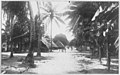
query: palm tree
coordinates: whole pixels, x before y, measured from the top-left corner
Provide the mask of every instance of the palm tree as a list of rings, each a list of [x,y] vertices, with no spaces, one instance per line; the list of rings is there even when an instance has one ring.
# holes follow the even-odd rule
[[[106,47],[107,54],[107,58],[108,71],[110,70],[110,50],[109,50],[111,46],[109,46],[109,44],[113,45],[113,41],[110,40],[115,35],[116,34],[112,32],[115,31],[115,27],[118,26],[118,3],[116,2],[88,2],[88,6],[83,4],[87,4],[86,2],[81,2],[79,3],[73,2],[72,8],[70,8],[74,10],[71,12],[67,12],[70,16],[67,18],[72,18],[71,22],[69,22],[73,25],[70,26],[71,30],[73,30],[74,34],[78,36],[80,34],[79,31],[82,33],[84,34],[83,37],[90,37],[84,40],[86,41],[88,39],[92,40],[92,38],[98,48],[99,52],[99,60],[101,63],[101,47],[104,46]],[[82,25],[84,27],[81,29],[79,29]],[[107,34],[103,36],[104,31]],[[102,11],[97,12],[98,10],[102,9]],[[96,11],[97,13],[99,15],[95,15]],[[77,5],[75,6],[73,8],[73,5]],[[95,17],[94,19],[93,21],[93,17]],[[87,7],[85,8],[84,8],[85,6]],[[89,14],[89,16],[86,15]],[[79,18],[83,17],[82,18],[82,19]],[[88,35],[85,34],[88,33]],[[77,29],[79,30],[78,32]],[[83,5],[84,7],[82,7]],[[88,10],[90,11],[87,11]]]
[[[19,2],[13,1],[8,2],[10,1],[3,1],[2,4],[2,8],[4,11],[4,12],[7,16],[7,25],[11,26],[10,27],[10,32],[9,30],[10,38],[11,52],[10,58],[11,57],[13,57],[13,47],[14,43],[13,39],[14,41],[13,33],[15,32],[13,32],[15,21],[18,17],[18,19],[19,21],[21,16],[20,16],[22,13],[22,17],[24,12],[24,17],[26,14],[25,15],[26,10],[25,12],[26,9],[24,9],[26,4],[26,2],[21,2],[17,1]],[[21,12],[21,11],[22,11],[22,12]]]
[[[58,27],[59,25],[58,21],[64,24],[65,24],[64,21],[60,18],[60,14],[62,13],[57,12],[55,6],[54,8],[51,2],[46,2],[48,3],[44,3],[43,7],[40,7],[42,11],[43,10],[47,13],[44,13],[44,15],[43,20],[47,20],[48,24],[52,25],[51,26],[51,32],[50,30],[51,36],[51,50],[49,51],[52,51],[52,28],[53,20],[57,23]]]
[[[69,23],[70,32],[71,30],[75,36],[76,39],[78,40],[76,45],[80,46],[84,44],[84,43],[90,41],[87,39],[90,39],[90,34],[89,36],[90,30],[89,32],[90,28],[90,24],[89,24],[97,9],[98,9],[98,5],[96,5],[96,2],[83,2],[75,1],[71,1],[70,3],[69,10],[71,11],[67,11],[64,13],[70,15],[65,19],[71,19]]]
[[[35,24],[33,20],[34,20],[33,14],[33,10],[32,10],[30,2],[28,2],[28,8],[30,12],[30,41],[29,48],[29,52],[25,59],[25,62],[29,64],[29,66],[33,66],[34,64],[34,60],[33,55],[34,51],[35,37]]]
[[[42,24],[41,19],[39,6],[39,2],[37,2],[38,11],[38,15],[36,15],[35,20],[35,24],[37,28],[36,28],[38,32],[39,33],[35,33],[39,36],[37,36],[38,43],[37,47],[38,45],[38,51],[37,49],[38,53],[37,51],[37,56],[41,56],[41,52],[40,54],[41,50],[40,48],[41,44],[41,41],[40,41],[42,37],[42,33],[40,32],[42,32],[41,27],[41,22]]]
[[[101,25],[98,29],[98,32],[107,34],[105,36],[104,34],[105,40],[100,46],[104,44],[106,45],[106,49],[107,53],[106,52],[107,57],[107,61],[108,71],[110,71],[110,65],[111,57],[110,59],[111,54],[111,50],[110,49],[115,45],[113,45],[115,41],[115,38],[119,37],[117,36],[119,35],[115,33],[118,33],[118,8],[119,10],[118,6],[118,2],[106,2],[99,5],[102,7],[103,11],[100,13],[99,13],[98,17],[97,15],[95,21],[96,19],[96,21],[101,23]],[[112,45],[109,45],[110,44]]]

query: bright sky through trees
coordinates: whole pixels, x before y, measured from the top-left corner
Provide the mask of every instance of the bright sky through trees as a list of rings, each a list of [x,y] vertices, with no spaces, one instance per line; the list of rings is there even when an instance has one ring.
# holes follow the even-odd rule
[[[62,33],[62,34],[65,34],[68,39],[69,40],[73,39],[74,37],[72,36],[72,32],[69,32],[67,25],[68,26],[69,20],[65,20],[65,18],[66,16],[61,17],[63,19],[63,21],[65,21],[65,23],[66,25],[65,25],[59,22],[60,25],[59,25],[60,27],[58,27],[58,25],[57,26],[54,20],[52,25],[52,36],[54,39],[55,35],[57,35],[57,34]],[[59,2],[52,2],[54,8],[55,7],[58,13],[59,12],[59,13],[63,13],[67,8],[68,5],[69,5],[68,1],[65,2],[65,1],[64,2],[59,1]],[[38,7],[37,7],[37,2],[36,1],[30,1],[33,12],[33,17],[35,17],[36,14],[38,14]],[[47,35],[50,35],[50,29],[51,27],[50,27],[51,25],[47,25],[48,26],[48,28],[46,32]],[[2,16],[2,23],[5,24],[5,20],[6,18],[4,18],[4,20],[3,20],[3,16]],[[40,13],[42,13],[43,12],[44,13],[44,10],[40,10]],[[2,25],[3,30],[5,28],[4,25]],[[45,22],[47,22],[46,20]],[[3,12],[2,12],[3,15]],[[4,16],[5,17],[5,16]]]
[[[60,26],[59,28],[57,24],[56,26],[56,24],[53,20],[52,29],[52,37],[54,38],[55,35],[61,33],[65,34],[68,39],[69,40],[73,39],[72,33],[68,31],[67,25],[68,27],[67,23],[68,25],[69,20],[66,21],[65,20],[65,16],[64,16],[60,18],[64,19],[62,20],[65,21],[66,25],[65,25],[61,23],[60,22]],[[57,11],[57,12],[62,13],[64,12],[69,3],[67,2],[52,2],[54,8],[55,6]],[[36,2],[35,1],[31,1],[31,5],[33,10],[33,14],[35,17],[35,13],[36,15],[38,11]],[[46,34],[50,35],[50,25],[48,25],[48,30],[47,28]],[[45,12],[42,10],[40,10],[40,12]]]

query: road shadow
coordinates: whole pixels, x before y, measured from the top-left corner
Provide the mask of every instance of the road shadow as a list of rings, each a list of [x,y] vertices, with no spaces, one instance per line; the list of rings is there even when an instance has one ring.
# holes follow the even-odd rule
[[[67,72],[67,74],[85,74],[85,73],[77,71],[78,72],[73,71],[69,71],[71,72]]]
[[[112,70],[109,71],[109,73],[107,69],[94,69],[86,70],[84,69],[76,72],[72,71],[74,72],[70,71],[72,72],[66,72],[69,74],[118,74],[118,71]]]
[[[38,73],[31,72],[27,72],[21,73],[17,71],[7,70],[5,74],[36,74]]]
[[[119,61],[117,60],[113,60],[110,62],[115,63],[119,63]]]
[[[109,73],[107,69],[91,69],[87,71],[89,72],[87,73],[92,74],[118,74],[118,71],[112,70],[109,71]]]
[[[52,60],[54,58],[51,56],[39,56],[41,57],[34,56],[34,60]]]
[[[1,61],[1,65],[9,66],[12,65],[16,65],[16,66],[21,62],[23,61],[19,61],[22,57],[22,59],[26,57],[24,56],[15,56],[11,58],[9,58],[9,55],[1,55],[6,58],[2,58]]]
[[[72,71],[66,73],[68,74],[88,74],[89,73],[88,70],[82,69],[84,70],[76,71]]]
[[[86,65],[94,63],[90,60],[81,59],[83,60],[78,60],[78,63],[82,63],[86,64]]]
[[[25,69],[29,66],[26,64],[22,62],[24,61],[26,56],[18,56],[20,55],[16,56],[15,56],[11,58],[9,58],[9,55],[4,54],[0,55],[2,56],[1,63],[1,64],[3,68],[2,67],[1,71],[5,70],[3,69],[9,66],[11,67],[7,69],[5,73],[6,74],[20,74],[20,72],[19,71],[21,70],[16,71],[18,70],[17,69],[24,68]],[[40,61],[37,63],[41,63],[42,60],[46,60],[44,61],[48,60],[52,60],[54,58],[50,56],[43,56],[37,57],[39,56],[34,56],[34,58],[35,66],[31,68],[36,68],[37,66],[36,61]],[[26,71],[22,73],[25,74],[37,74],[32,72]],[[16,69],[17,70],[13,70],[10,68]]]
[[[112,69],[116,69],[118,72],[119,68],[119,65],[115,65],[111,64],[110,67]],[[103,64],[103,66],[108,66],[105,64]]]

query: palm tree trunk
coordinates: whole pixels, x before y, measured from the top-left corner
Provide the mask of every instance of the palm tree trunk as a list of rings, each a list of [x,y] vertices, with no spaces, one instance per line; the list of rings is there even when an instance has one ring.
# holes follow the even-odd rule
[[[14,15],[10,14],[12,15],[9,15],[9,20],[11,20],[10,25],[11,30],[10,31],[10,40],[11,38],[10,42],[11,46],[10,51],[11,51],[10,58],[13,57],[13,26],[14,28],[13,23]]]
[[[20,42],[18,42],[18,51],[20,51]]]
[[[30,33],[30,41],[29,48],[29,52],[25,59],[25,64],[26,62],[29,66],[33,66],[34,65],[34,61],[33,52],[34,52],[33,47],[33,42],[32,33]]]
[[[38,49],[37,50],[39,51],[37,52],[37,56],[41,56],[41,49],[40,48],[41,47],[41,35],[40,35],[40,29],[39,29],[39,33],[38,33]],[[39,27],[40,28],[40,27]]]
[[[94,54],[94,50],[92,48],[91,52],[92,50],[92,55],[91,59],[93,59]]]
[[[34,30],[35,26],[34,28],[33,17],[33,13],[30,3],[28,1],[28,6],[29,8],[31,21],[30,24],[31,25],[30,28],[30,41],[29,48],[29,52],[25,59],[25,62],[29,64],[29,66],[35,65],[34,64],[34,59],[33,55],[34,49],[33,51],[34,38]]]
[[[92,45],[90,49],[91,51],[91,60],[92,58],[93,60],[94,52]]]
[[[101,58],[101,49],[100,45],[98,45],[99,55],[99,59],[100,63],[102,63],[101,60],[102,56]]]
[[[50,52],[52,52],[52,18],[51,21],[51,47]]]
[[[110,55],[108,42],[106,42],[106,46],[107,54],[107,63],[108,71],[110,71],[110,64],[111,60]]]
[[[96,39],[95,40],[98,47],[99,55],[99,62],[102,63],[101,58],[101,48]]]
[[[9,51],[9,43],[8,34],[7,37],[7,42],[6,40],[7,46],[7,50],[5,51]]]
[[[40,43],[39,41],[38,47],[37,51],[38,49],[37,53],[37,56],[41,56],[41,51],[40,47]]]
[[[11,48],[10,49],[11,51],[10,58],[14,57],[13,54],[13,41],[11,44]]]
[[[40,25],[41,23],[37,25],[38,27],[38,47],[37,52],[37,56],[41,56],[41,48],[40,50],[41,44],[41,36],[42,38],[41,34],[41,30]],[[38,12],[39,16],[39,20],[41,21],[40,17],[40,13],[39,4],[37,1]]]
[[[7,50],[5,51],[9,51],[9,44],[7,39]]]

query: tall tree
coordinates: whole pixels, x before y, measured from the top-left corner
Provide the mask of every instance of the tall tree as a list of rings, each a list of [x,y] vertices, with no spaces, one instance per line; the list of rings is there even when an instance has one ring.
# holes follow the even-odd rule
[[[70,21],[71,25],[70,27],[72,31],[73,29],[73,33],[77,36],[82,33],[83,33],[82,35],[85,39],[84,38],[85,42],[91,41],[93,40],[94,45],[95,43],[98,48],[99,52],[99,59],[101,63],[101,49],[104,45],[106,48],[107,53],[108,71],[110,70],[110,55],[111,57],[110,47],[113,47],[113,41],[114,41],[113,39],[110,43],[110,39],[109,41],[108,39],[114,38],[112,37],[114,35],[116,35],[111,32],[114,31],[115,27],[118,26],[118,2],[77,2],[79,3],[74,2],[72,3],[73,5],[69,8],[74,10],[70,12],[66,12],[70,15],[69,16],[68,18],[72,18],[71,23]],[[84,8],[85,6],[87,8]],[[84,7],[82,7],[83,5]],[[88,17],[87,15],[88,13]],[[111,33],[112,35],[111,37]],[[88,10],[90,11],[87,11]]]
[[[26,57],[25,62],[26,62],[30,65],[28,66],[33,66],[34,64],[34,57],[33,56],[35,44],[35,24],[33,14],[33,10],[31,6],[30,2],[28,2],[28,7],[30,12],[29,16],[30,14],[30,39],[29,52],[27,56]]]
[[[22,1],[21,2],[19,1],[15,2],[17,1],[3,1],[2,4],[2,8],[7,16],[7,22],[9,26],[10,24],[10,43],[11,47],[10,51],[11,49],[11,53],[10,57],[13,57],[13,51],[14,43],[13,39],[14,41],[13,32],[14,34],[13,30],[15,22],[17,18],[20,19],[20,16],[19,15],[24,12],[25,15],[25,10],[27,9],[24,9],[26,4],[26,2]],[[21,11],[22,11],[22,12],[21,13]]]
[[[46,15],[42,18],[45,20],[47,19],[48,24],[50,24],[51,25],[51,30],[50,33],[51,33],[51,48],[50,51],[52,51],[52,24],[53,24],[53,19],[57,24],[59,26],[59,22],[63,23],[64,24],[65,24],[64,21],[60,18],[60,15],[61,13],[60,13],[56,11],[56,8],[55,7],[54,8],[51,2],[44,3],[43,7],[40,7],[41,8],[41,10],[44,10],[46,13],[43,14]],[[58,22],[58,21],[60,21]]]
[[[114,50],[114,45],[113,45],[115,41],[115,37],[116,39],[117,37],[119,35],[114,33],[118,33],[118,28],[117,30],[118,24],[118,2],[106,2],[99,5],[102,7],[103,11],[100,13],[99,14],[96,18],[95,20],[100,23],[101,23],[101,24],[98,29],[98,31],[102,34],[104,34],[105,40],[101,45],[100,41],[99,44],[100,46],[105,44],[107,53],[106,52],[107,56],[107,59],[108,71],[110,71],[110,64],[111,58],[110,58],[112,54],[111,53],[114,53],[112,52],[111,52],[111,48],[114,52],[116,50]]]
[[[65,19],[69,19],[70,18],[71,19],[69,25],[70,31],[71,29],[74,35],[75,35],[76,39],[78,39],[77,43],[78,47],[85,44],[85,42],[89,41],[90,39],[90,35],[89,34],[91,33],[90,28],[90,22],[95,13],[98,8],[98,4],[97,6],[96,2],[84,2],[72,1],[70,2],[70,6],[69,9],[71,10],[64,13],[70,15]]]

